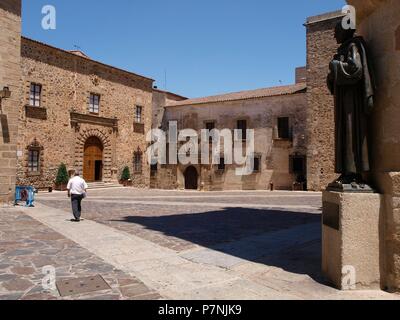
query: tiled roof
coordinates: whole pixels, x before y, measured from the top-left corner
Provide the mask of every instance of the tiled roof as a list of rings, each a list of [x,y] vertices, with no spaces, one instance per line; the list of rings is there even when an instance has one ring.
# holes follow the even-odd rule
[[[157,88],[152,88],[154,89],[152,90],[157,92],[166,94],[166,95],[174,100],[187,100],[187,97],[184,97],[175,93],[167,91],[162,90]]]
[[[336,19],[344,16],[345,14],[342,13],[342,11],[332,11],[334,12],[329,12],[324,14],[308,17],[306,21],[305,25],[307,25],[315,23],[333,19]]]
[[[239,100],[245,100],[259,98],[277,96],[294,94],[298,93],[305,92],[307,87],[306,83],[300,83],[298,84],[275,87],[266,88],[254,90],[231,93],[226,94],[207,97],[191,99],[180,101],[174,102],[167,105],[167,107],[183,106],[222,102],[232,101]]]

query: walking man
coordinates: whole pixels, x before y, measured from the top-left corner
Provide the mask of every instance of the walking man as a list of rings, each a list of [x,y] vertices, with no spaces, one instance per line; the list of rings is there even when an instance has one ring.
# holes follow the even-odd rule
[[[68,186],[67,187],[68,191],[68,195],[71,199],[72,209],[74,217],[75,218],[70,221],[76,222],[80,222],[81,218],[81,204],[82,200],[86,197],[86,194],[88,186],[84,179],[83,180],[80,176],[79,170],[75,170],[75,176],[69,180]]]

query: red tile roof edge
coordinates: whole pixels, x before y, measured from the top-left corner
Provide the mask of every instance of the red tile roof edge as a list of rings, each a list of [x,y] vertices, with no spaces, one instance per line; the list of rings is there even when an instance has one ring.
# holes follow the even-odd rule
[[[273,87],[251,90],[229,93],[225,94],[199,98],[191,99],[170,103],[166,107],[174,107],[192,105],[196,105],[212,103],[218,103],[232,101],[248,100],[253,99],[286,95],[290,95],[305,92],[307,88],[307,83],[301,83],[297,84],[289,85],[285,86]]]

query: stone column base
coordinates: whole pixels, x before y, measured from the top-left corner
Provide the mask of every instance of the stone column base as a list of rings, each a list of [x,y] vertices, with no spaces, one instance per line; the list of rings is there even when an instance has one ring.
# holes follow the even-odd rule
[[[380,289],[380,214],[382,209],[383,197],[378,194],[364,194],[344,193],[325,191],[323,195],[322,259],[322,267],[323,273],[332,284],[337,288],[341,290],[355,290]]]

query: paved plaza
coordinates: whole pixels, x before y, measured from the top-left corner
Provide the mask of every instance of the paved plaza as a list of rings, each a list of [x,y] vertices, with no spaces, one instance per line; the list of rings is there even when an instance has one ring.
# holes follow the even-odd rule
[[[0,210],[0,299],[242,299],[397,299],[398,296],[379,291],[364,291],[342,292],[328,286],[320,272],[321,260],[321,193],[248,191],[232,192],[202,192],[139,190],[131,188],[116,188],[91,191],[83,206],[85,220],[80,223],[71,223],[70,202],[65,193],[39,193],[35,209],[20,207]],[[101,275],[111,287],[107,290],[60,298],[57,290],[47,290],[42,287],[42,266],[54,266],[58,280]]]

